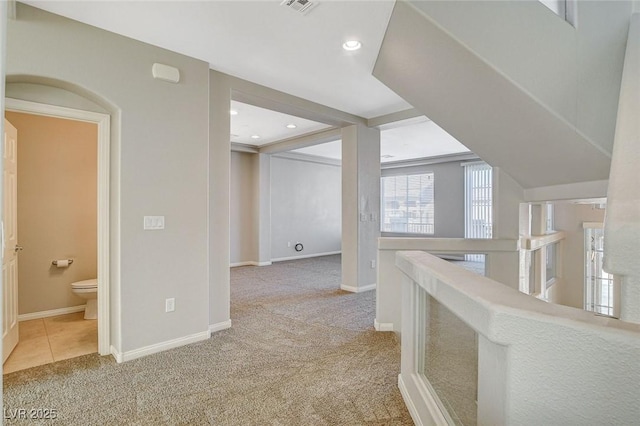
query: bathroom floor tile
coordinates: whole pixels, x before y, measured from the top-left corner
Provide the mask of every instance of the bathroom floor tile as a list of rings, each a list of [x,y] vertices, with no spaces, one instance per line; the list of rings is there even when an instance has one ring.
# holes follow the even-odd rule
[[[34,319],[36,320],[21,321],[18,326],[19,328],[19,337],[20,341],[28,340],[32,338],[45,337],[47,336],[45,325],[43,319]]]
[[[60,333],[77,332],[75,331],[96,327],[97,321],[95,320],[84,320],[84,312],[77,312],[53,317],[43,318],[47,333],[50,336]]]
[[[3,372],[4,374],[37,366],[53,362],[54,361],[47,336],[34,337],[23,340],[21,339],[16,347],[3,366]]]
[[[92,329],[83,328],[64,333],[61,332],[54,335],[49,335],[49,341],[54,361],[58,361],[97,352],[97,327],[90,328]]]
[[[45,364],[97,352],[97,320],[84,320],[84,313],[80,312],[53,317],[19,322],[19,331],[20,339],[18,344],[3,366],[4,374]]]

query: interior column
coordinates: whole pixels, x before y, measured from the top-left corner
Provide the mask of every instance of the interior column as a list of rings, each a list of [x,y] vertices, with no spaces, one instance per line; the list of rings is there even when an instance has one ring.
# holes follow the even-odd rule
[[[209,269],[210,299],[209,304],[210,328],[218,328],[230,320],[230,157],[231,153],[230,136],[230,122],[229,113],[231,98],[231,91],[224,75],[210,70],[210,90],[209,171]]]
[[[376,128],[370,128],[360,124],[342,128],[342,282],[341,289],[353,292],[360,292],[375,289],[376,277],[377,240],[380,234],[380,131]]]
[[[258,215],[257,219],[258,225],[258,262],[259,266],[271,265],[271,195],[270,191],[271,187],[271,156],[268,154],[258,154],[258,207],[257,211]]]

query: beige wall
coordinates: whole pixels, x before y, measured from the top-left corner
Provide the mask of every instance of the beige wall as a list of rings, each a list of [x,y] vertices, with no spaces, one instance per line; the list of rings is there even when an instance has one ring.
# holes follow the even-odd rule
[[[96,124],[19,113],[7,112],[6,117],[18,130],[18,241],[24,248],[19,257],[19,313],[24,314],[85,304],[84,300],[74,295],[70,287],[71,282],[97,277],[97,128]],[[74,263],[67,268],[56,268],[50,264],[53,259],[74,258]]]
[[[231,264],[246,262],[258,262],[258,229],[257,218],[258,206],[256,182],[256,174],[258,170],[257,159],[257,154],[238,152],[231,152],[230,181],[230,258]]]

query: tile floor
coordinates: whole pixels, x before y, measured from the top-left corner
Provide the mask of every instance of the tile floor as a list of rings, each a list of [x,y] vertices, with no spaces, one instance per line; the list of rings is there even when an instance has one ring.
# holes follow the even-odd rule
[[[97,320],[83,320],[84,312],[19,322],[19,343],[4,364],[3,369],[4,374],[66,359],[97,352]]]

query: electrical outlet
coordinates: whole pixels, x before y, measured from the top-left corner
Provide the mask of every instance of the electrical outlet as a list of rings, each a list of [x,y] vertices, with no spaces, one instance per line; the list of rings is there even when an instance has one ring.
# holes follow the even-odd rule
[[[171,312],[175,311],[175,298],[167,298],[165,302],[165,312]]]
[[[371,260],[370,265],[371,263],[371,268],[374,269],[375,269],[376,265],[376,261],[375,260]]]

